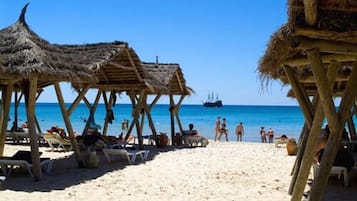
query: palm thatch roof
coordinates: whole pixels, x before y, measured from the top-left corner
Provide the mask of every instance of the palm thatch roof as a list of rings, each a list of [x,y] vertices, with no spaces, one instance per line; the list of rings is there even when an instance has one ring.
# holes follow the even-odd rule
[[[143,89],[151,89],[153,84],[147,79],[143,70],[140,59],[133,49],[129,47],[127,43],[122,44],[112,44],[115,53],[106,59],[105,63],[95,66],[87,66],[94,71],[95,75],[98,80],[99,81],[91,86],[94,88],[100,88],[104,90],[129,91],[130,90],[139,91]],[[93,44],[94,47],[98,46],[98,44]]]
[[[341,63],[336,81],[335,88],[336,95],[340,94],[344,89],[349,74],[352,68],[352,64],[355,60],[356,56],[357,32],[357,2],[352,0],[321,0],[311,1],[316,3],[318,7],[315,12],[306,12],[308,6],[310,1],[305,1],[305,7],[303,0],[289,0],[289,21],[273,34],[267,46],[266,52],[259,62],[258,70],[260,74],[260,78],[263,84],[273,79],[279,80],[284,84],[289,83],[282,67],[286,65],[294,68],[295,74],[309,94],[316,93],[316,87],[312,75],[309,62],[304,51],[307,45],[312,46],[319,46],[321,54],[322,61],[327,67],[333,60]],[[309,24],[309,18],[315,19],[313,24]]]
[[[93,80],[93,74],[86,66],[90,65],[94,66],[103,62],[113,53],[109,50],[107,45],[103,44],[100,47],[107,50],[105,53],[96,47],[89,45],[84,45],[80,46],[74,45],[54,45],[41,38],[29,28],[25,20],[25,14],[28,3],[23,9],[17,22],[10,26],[1,30],[0,31],[0,53],[5,59],[3,68],[0,71],[2,80],[9,79],[13,79],[20,81],[24,79],[28,79],[33,76],[39,77],[39,88],[44,87],[55,81],[68,81]]]
[[[166,63],[142,62],[143,68],[147,75],[157,82],[159,82],[161,86],[164,86],[160,89],[156,89],[156,93],[160,92],[158,93],[169,95],[169,94],[174,95],[189,95],[192,93],[192,89],[187,86],[186,87],[186,82],[183,74],[179,64],[170,63]]]

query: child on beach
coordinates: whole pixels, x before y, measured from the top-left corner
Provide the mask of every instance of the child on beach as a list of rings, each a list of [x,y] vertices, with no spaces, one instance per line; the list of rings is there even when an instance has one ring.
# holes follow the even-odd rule
[[[244,133],[244,129],[243,124],[241,121],[239,125],[237,125],[236,129],[237,141],[242,141],[242,136]]]

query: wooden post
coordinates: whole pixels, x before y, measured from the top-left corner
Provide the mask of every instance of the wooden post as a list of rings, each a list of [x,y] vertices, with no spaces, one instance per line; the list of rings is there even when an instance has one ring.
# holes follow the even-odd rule
[[[29,83],[24,84],[25,101],[26,107],[27,118],[29,131],[30,144],[31,148],[32,166],[33,171],[34,175],[34,180],[37,181],[42,180],[42,171],[40,163],[40,159],[37,135],[35,124],[35,108],[37,85],[37,77],[34,77],[29,80],[26,81]]]
[[[87,97],[83,97],[83,100],[86,104],[89,109],[90,113],[94,113],[92,114],[94,115],[99,102],[102,90],[100,89],[98,89],[96,97],[93,104],[91,105],[87,99],[85,98]],[[89,123],[91,122],[87,121],[82,133],[83,134],[87,134],[89,125]]]
[[[301,200],[306,184],[315,153],[315,149],[316,145],[321,129],[323,121],[325,116],[321,100],[320,93],[316,101],[317,103],[313,103],[313,106],[317,104],[309,136],[306,144],[305,149],[298,174],[296,177],[296,182],[293,188],[293,192],[291,200],[296,201]],[[314,74],[316,78],[316,76],[326,76],[327,84],[328,90],[332,90],[333,84],[337,74],[337,70],[335,66],[330,66],[326,75],[326,73]]]
[[[8,124],[9,114],[11,102],[11,97],[14,86],[14,84],[13,82],[9,82],[9,83],[7,86],[3,87],[2,96],[2,101],[0,107],[1,107],[0,110],[1,114],[0,115],[1,116],[0,121],[1,119],[0,126],[0,156],[3,156],[5,143],[7,126]]]
[[[153,107],[157,102],[159,99],[161,95],[159,93],[154,99],[148,108],[146,104],[144,108],[147,115],[149,125],[152,131],[152,133],[155,140],[157,138],[157,134],[154,123],[153,122],[151,114],[151,111]]]
[[[283,68],[285,72],[293,90],[297,100],[298,100],[300,107],[301,108],[307,124],[310,129],[312,121],[313,115],[313,113],[312,106],[306,93],[303,89],[297,78],[295,77],[295,73],[290,67],[286,66],[283,67]]]
[[[342,97],[338,113],[335,117],[339,122],[331,122],[338,127],[334,127],[331,133],[326,146],[320,165],[322,167],[318,173],[317,177],[316,182],[313,183],[310,194],[309,200],[322,200],[323,193],[327,184],[329,174],[337,153],[342,133],[343,126],[347,119],[351,108],[354,103],[356,91],[357,91],[357,60],[356,60],[353,67],[346,86],[345,91]],[[332,121],[335,119],[330,117]],[[326,104],[325,107],[329,107]]]
[[[77,90],[78,94],[78,95],[74,101],[69,108],[67,112],[69,116],[71,115],[74,110],[80,102],[82,100],[89,89],[90,87],[90,85],[88,85],[84,87],[81,91],[79,90]]]
[[[108,102],[107,96],[105,91],[103,91],[102,94],[103,97],[106,110],[105,120],[102,132],[104,134],[102,135],[107,135],[107,132],[109,120],[108,118],[110,118],[109,115],[112,109],[113,96],[113,92],[111,92],[110,97]]]
[[[174,145],[175,127],[174,116],[174,110],[176,110],[174,101],[173,96],[172,94],[169,95],[170,101],[170,114],[171,130],[171,145]]]
[[[65,104],[61,90],[58,82],[55,82],[54,85],[55,90],[62,114],[67,131],[69,135],[70,140],[73,148],[75,157],[77,161],[79,167],[83,167],[83,160],[81,157],[80,152],[76,138],[75,138],[71,122],[65,106]]]
[[[182,95],[180,98],[180,99],[176,105],[175,108],[177,108],[177,110],[175,110],[175,116],[181,133],[183,130],[183,129],[180,119],[178,111],[179,112],[180,105],[181,107],[182,102],[185,97],[185,95]]]
[[[136,120],[137,133],[139,144],[139,148],[142,149],[143,147],[143,140],[142,129],[143,125],[144,124],[140,125],[138,119],[139,117],[139,115],[143,115],[142,120],[143,121],[144,121],[145,110],[144,109],[144,104],[146,104],[146,95],[147,97],[145,90],[142,90],[140,94],[139,100],[138,103],[137,117],[138,117]],[[145,122],[141,122],[143,123]]]

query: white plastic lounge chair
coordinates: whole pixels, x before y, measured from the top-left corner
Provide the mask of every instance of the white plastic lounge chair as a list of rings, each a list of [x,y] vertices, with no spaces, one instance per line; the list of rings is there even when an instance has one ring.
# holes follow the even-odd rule
[[[340,180],[341,174],[343,175],[344,182],[344,186],[346,186],[346,188],[349,184],[349,177],[348,172],[346,167],[338,166],[332,166],[330,173],[330,175],[337,175]],[[316,179],[316,177],[317,175],[320,167],[319,164],[314,164],[313,167],[313,174]]]
[[[108,162],[112,162],[111,161],[110,155],[115,155],[123,157],[127,159],[129,163],[130,164],[134,163],[138,155],[140,157],[142,161],[146,160],[148,156],[149,152],[149,150],[135,150],[117,149],[106,148],[102,150],[104,154],[108,161]]]
[[[48,143],[51,148],[51,151],[54,151],[55,149],[59,151],[61,149],[63,149],[65,151],[71,151],[72,149],[72,145],[70,141],[62,138],[60,135],[56,134],[52,134],[46,133],[43,137]],[[69,149],[66,148],[66,146],[69,146]]]
[[[25,160],[18,160],[4,159],[0,159],[0,166],[3,174],[6,175],[10,175],[12,170],[13,169],[17,167],[22,167],[26,168],[30,175],[33,177],[32,168],[32,164],[29,163]],[[41,167],[46,173],[50,173],[52,169],[52,164],[53,164],[52,160],[48,159],[46,159],[41,161]]]

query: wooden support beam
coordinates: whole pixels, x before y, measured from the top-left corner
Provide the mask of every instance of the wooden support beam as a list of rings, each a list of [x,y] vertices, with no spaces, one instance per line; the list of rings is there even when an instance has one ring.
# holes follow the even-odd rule
[[[137,69],[137,67],[134,62],[132,57],[128,49],[126,47],[124,50],[127,55],[128,58],[130,63],[133,68],[132,69],[135,73],[139,81],[139,82],[143,82],[143,79],[139,73]]]
[[[305,17],[305,22],[310,26],[314,26],[316,22],[318,9],[317,8],[317,0],[303,0],[304,5]]]
[[[308,97],[308,96],[301,85],[296,77],[294,72],[290,67],[286,66],[283,67],[293,91],[299,103],[300,107],[301,108],[306,121],[305,121],[309,128],[311,127],[313,117],[313,113],[312,106]]]
[[[315,153],[315,149],[317,141],[319,136],[323,121],[325,116],[321,100],[320,95],[319,95],[313,99],[313,107],[317,106],[316,107],[312,124],[308,138],[305,146],[303,155],[300,166],[298,170],[298,174],[294,177],[296,181],[292,180],[292,182],[289,191],[293,190],[292,195],[291,201],[301,201],[302,197],[306,184],[308,176],[310,172],[311,167]],[[327,87],[330,87],[329,90],[332,90],[333,85],[335,78],[337,74],[337,68],[334,66],[329,66],[327,73],[327,81],[328,79]],[[322,73],[322,75],[318,74],[317,76],[324,76]]]
[[[292,46],[298,49],[310,50],[308,49],[319,49],[320,52],[329,53],[339,54],[343,54],[357,56],[357,47],[355,44],[351,43],[339,42],[335,42],[324,40],[315,39],[311,39],[303,37],[299,37],[295,42],[296,42],[296,44]],[[320,61],[321,63],[321,59],[319,59]]]
[[[30,145],[31,149],[32,167],[34,175],[34,181],[38,181],[42,180],[42,171],[40,163],[40,159],[37,135],[35,124],[35,105],[36,99],[37,81],[38,81],[37,77],[32,77],[24,86],[25,101],[27,117],[29,131]]]
[[[148,107],[145,103],[145,107],[144,107],[148,120],[150,128],[151,128],[152,134],[155,140],[156,138],[157,140],[157,132],[155,128],[155,125],[152,119],[151,112],[152,109],[157,102],[161,96],[161,94],[157,94],[156,96],[150,105]]]
[[[177,70],[175,73],[176,79],[177,79],[180,90],[181,91],[183,92],[184,90],[183,84],[181,82],[180,77]]]
[[[317,176],[316,182],[313,183],[310,194],[309,199],[310,201],[317,200],[322,200],[323,194],[327,184],[329,174],[337,153],[341,138],[344,125],[349,116],[350,109],[351,109],[354,103],[357,90],[357,58],[356,58],[345,92],[341,99],[338,113],[336,117],[338,121],[335,128],[332,128],[331,133],[329,138],[320,164],[321,168]]]
[[[68,114],[67,111],[60,86],[58,82],[54,82],[54,86],[56,93],[58,101],[62,114],[65,125],[73,148],[75,157],[77,161],[79,167],[83,167],[83,160],[81,157],[80,152],[77,141],[74,134],[72,125]]]
[[[293,34],[296,36],[302,36],[317,39],[321,39],[335,41],[351,42],[352,43],[357,40],[357,31],[352,30],[350,31],[340,32],[328,30],[324,30],[312,28],[297,26],[294,29],[295,33]]]
[[[333,129],[337,127],[337,115],[334,103],[332,98],[333,96],[331,90],[329,86],[330,85],[328,80],[324,66],[321,61],[320,56],[319,58],[320,53],[318,49],[311,49],[313,50],[308,50],[307,53],[308,57],[311,62],[311,68],[313,72],[315,78],[316,84],[320,98],[324,111],[325,114],[328,120],[329,126],[332,130]]]
[[[184,100],[185,96],[186,95],[182,95],[179,100],[175,107],[178,109],[175,111],[175,115],[177,122],[178,125],[181,133],[182,133],[183,129],[182,123],[181,123],[179,115],[179,109],[181,105],[183,100]]]
[[[329,55],[325,55],[321,56],[322,62],[323,63],[330,63],[331,61],[344,62],[348,62],[353,61],[355,60],[355,56],[351,55],[341,54],[327,54]],[[305,55],[304,57],[294,58],[283,61],[282,65],[285,65],[295,67],[303,66],[308,65],[311,63]]]
[[[78,91],[78,95],[74,101],[69,108],[67,112],[69,116],[71,115],[74,110],[78,105],[88,91],[90,87],[90,85],[86,85],[83,89],[82,87],[82,90],[78,90],[77,93]]]
[[[85,98],[87,97],[83,97],[83,100],[85,100],[87,106],[91,114],[92,112],[94,116],[94,114],[95,112],[99,102],[101,96],[102,90],[100,89],[98,89],[96,97],[93,104],[91,105],[87,99]],[[91,122],[87,121],[82,133],[82,134],[86,134],[88,132],[89,124]]]
[[[113,97],[111,92],[110,97],[108,102],[108,100],[107,95],[105,91],[102,91],[102,94],[106,110],[104,123],[102,133],[103,135],[107,135],[107,131],[108,127],[109,119],[108,119],[110,114],[109,114],[111,111],[112,101]]]
[[[171,131],[171,145],[174,145],[173,141],[175,134],[175,127],[174,114],[176,109],[174,101],[173,95],[170,94],[169,96],[170,104],[170,115]]]
[[[14,83],[13,82],[9,82],[9,85],[8,85],[2,89],[2,95],[0,107],[0,132],[0,156],[3,156],[5,143],[7,127],[8,123],[10,108],[11,102],[11,98],[14,87]]]

